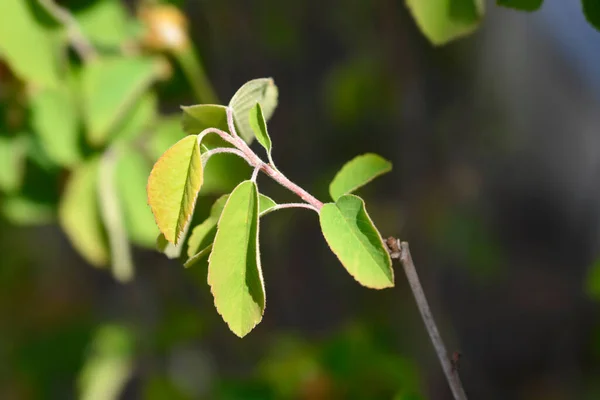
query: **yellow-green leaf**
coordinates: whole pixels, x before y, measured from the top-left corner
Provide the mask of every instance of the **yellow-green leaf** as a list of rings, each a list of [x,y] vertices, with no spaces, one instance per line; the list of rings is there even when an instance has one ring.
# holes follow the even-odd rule
[[[259,255],[258,239],[259,229],[259,204],[258,191],[255,183],[251,181],[244,181],[238,185],[230,195],[226,203],[218,223],[218,228],[209,260],[208,275],[208,282],[211,288],[217,310],[229,327],[237,336],[242,337],[248,333],[261,321],[265,306],[265,293]]]
[[[327,203],[320,210],[320,223],[323,234],[329,246],[349,273],[362,285],[371,288],[380,289],[394,286],[394,278],[390,256],[379,233],[373,224],[365,209],[364,200],[354,195],[344,195],[334,203]]]
[[[158,226],[160,230],[169,242],[176,244],[181,234],[191,218],[197,197],[203,181],[203,172],[199,144],[195,135],[191,135],[178,142],[165,152],[155,164],[150,174],[147,187],[148,200]]]
[[[459,37],[466,35],[474,31],[478,25],[484,13],[484,5],[483,0],[406,0],[406,3],[422,33],[435,45],[441,45]]]
[[[66,185],[59,208],[59,220],[62,227],[72,244],[89,263],[96,266],[102,266],[107,264],[109,260],[109,251],[101,222],[97,193],[98,173],[99,162],[96,158],[78,166],[72,173]]]

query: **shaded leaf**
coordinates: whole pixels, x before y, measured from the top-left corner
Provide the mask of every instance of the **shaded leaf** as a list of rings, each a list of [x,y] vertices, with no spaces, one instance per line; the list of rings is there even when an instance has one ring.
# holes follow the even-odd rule
[[[475,30],[484,13],[484,7],[483,0],[406,0],[406,3],[412,15],[423,34],[435,45],[441,45],[459,37],[469,34]]]
[[[596,0],[582,0],[582,6],[584,14],[588,22],[598,30],[600,30],[600,3]]]
[[[77,167],[72,173],[66,185],[59,208],[59,221],[70,241],[78,252],[91,264],[97,266],[102,266],[107,264],[109,260],[109,252],[101,222],[97,193],[98,175],[98,169],[99,163],[97,159],[93,159]]]
[[[354,195],[344,195],[334,203],[327,203],[320,209],[320,223],[323,234],[329,246],[350,274],[362,285],[371,288],[380,289],[394,286],[394,280],[391,259],[379,233],[373,224],[365,209],[364,200]]]
[[[119,398],[133,371],[134,336],[128,329],[117,325],[104,325],[96,331],[85,362],[78,380],[79,400],[115,400]]]
[[[253,140],[254,135],[249,118],[250,111],[258,101],[261,106],[265,120],[270,119],[277,105],[278,99],[278,90],[272,78],[261,78],[252,80],[244,84],[234,95],[230,100],[229,105],[233,110],[234,119],[236,126],[237,132],[242,139],[249,143]]]
[[[200,105],[186,106],[182,106],[183,113],[182,122],[183,130],[188,134],[198,134],[208,128],[216,128],[227,132],[229,131],[227,123],[226,107],[221,105],[205,104],[198,104]]]
[[[203,173],[199,146],[195,135],[191,135],[178,142],[163,154],[153,167],[148,180],[147,190],[149,203],[159,228],[169,242],[176,244],[181,234],[191,218],[199,190],[203,181]]]
[[[252,129],[258,141],[266,150],[270,157],[272,147],[272,143],[268,133],[266,122],[261,108],[260,103],[256,103],[251,109],[249,113],[249,122]]]
[[[544,0],[497,0],[497,5],[524,11],[534,11],[540,8]]]
[[[258,240],[259,226],[258,211],[259,207],[258,192],[255,182],[245,181],[238,185],[230,195],[226,203],[218,223],[218,228],[209,260],[208,275],[208,282],[211,288],[217,310],[231,329],[237,336],[242,337],[251,331],[261,320],[265,306],[265,292],[259,256]]]
[[[127,114],[133,108],[137,101],[157,76],[158,68],[153,59],[140,57],[114,57],[95,60],[87,64],[82,73],[82,84],[84,119],[87,129],[88,139],[91,144],[97,146],[105,144],[114,128]]]
[[[68,86],[58,86],[60,87],[43,89],[34,95],[31,101],[32,113],[32,123],[34,130],[49,158],[55,163],[62,166],[70,167],[82,160],[82,152],[80,146],[80,133],[78,107],[75,97]]]
[[[259,214],[263,214],[268,212],[270,210],[278,204],[274,201],[274,200],[267,196],[262,194],[259,194]]]
[[[117,157],[116,150],[108,150],[101,158],[99,170],[98,189],[98,197],[100,205],[100,214],[107,232],[110,246],[111,264],[113,276],[120,282],[127,282],[132,279],[134,273],[132,256],[123,219],[123,214],[118,194],[116,173]]]
[[[368,183],[375,178],[390,171],[392,167],[390,162],[375,154],[371,153],[367,153],[356,157],[344,165],[334,178],[330,185],[329,190],[331,197],[336,200],[343,195],[351,193]]]
[[[12,136],[0,136],[0,190],[7,192],[13,192],[18,191],[21,186],[24,177],[27,146],[27,137],[23,134]]]
[[[26,81],[45,87],[54,87],[58,85],[59,79],[58,57],[60,50],[64,45],[49,27],[41,23],[36,17],[34,8],[39,8],[37,4],[23,0],[0,0],[0,56],[6,61],[17,76]]]
[[[131,149],[120,152],[116,168],[116,181],[119,197],[123,210],[124,222],[129,236],[134,243],[150,248],[154,247],[157,236],[159,232],[147,199],[146,184],[151,170],[151,166],[147,160],[142,156]]]

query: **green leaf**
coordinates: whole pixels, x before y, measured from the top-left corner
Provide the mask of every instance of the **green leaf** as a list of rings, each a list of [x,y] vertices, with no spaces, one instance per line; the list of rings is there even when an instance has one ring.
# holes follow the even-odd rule
[[[158,226],[160,230],[169,242],[176,244],[181,234],[191,218],[197,197],[203,181],[203,173],[198,137],[194,135],[190,135],[175,144],[161,156],[152,169],[147,186],[148,200]]]
[[[260,103],[256,103],[251,109],[249,113],[249,122],[252,129],[258,141],[266,150],[270,157],[272,147],[272,143],[268,133],[266,122],[261,108]]]
[[[259,194],[259,214],[261,215],[265,214],[271,210],[271,209],[277,205],[277,204],[274,200],[267,196],[262,194]]]
[[[238,185],[230,195],[226,203],[218,223],[218,228],[209,260],[208,275],[208,280],[215,302],[216,309],[230,328],[237,336],[242,337],[248,333],[261,321],[265,306],[265,292],[259,256],[258,240],[259,228],[259,206],[258,191],[255,183],[251,181],[244,181]]]
[[[128,27],[128,15],[123,3],[118,0],[104,0],[93,2],[90,6],[75,14],[76,19],[84,34],[93,44],[99,47],[105,47],[118,49],[129,37],[130,30]]]
[[[157,112],[158,100],[156,94],[152,92],[146,92],[135,104],[128,112],[120,123],[114,129],[109,141],[130,142],[138,138],[144,133],[146,129],[150,129],[153,125],[157,116]]]
[[[146,187],[146,183],[151,170],[151,166],[145,158],[130,148],[121,152],[117,163],[116,182],[118,191],[122,206],[125,225],[129,236],[133,242],[141,246],[152,248],[155,244],[156,238],[159,232],[147,199]]]
[[[82,160],[82,152],[80,146],[80,133],[78,107],[76,100],[68,86],[58,86],[60,87],[43,89],[34,95],[31,101],[32,113],[32,123],[34,130],[49,158],[55,163],[62,166],[71,167]]]
[[[121,397],[121,393],[132,375],[134,364],[133,360],[135,339],[133,333],[124,327],[116,325],[104,325],[96,331],[85,362],[78,380],[79,400],[117,399]]]
[[[100,146],[106,143],[113,129],[128,113],[135,105],[137,101],[157,76],[158,68],[156,63],[153,59],[140,57],[114,57],[101,59],[88,63],[82,73],[82,83],[84,118],[87,129],[88,139],[93,146]]]
[[[7,192],[13,192],[18,191],[21,186],[24,177],[27,146],[27,137],[23,134],[11,136],[0,136],[0,190]]]
[[[390,162],[375,154],[371,153],[367,153],[356,157],[345,164],[335,177],[331,183],[329,189],[331,197],[336,200],[343,195],[351,193],[370,182],[375,178],[387,172],[391,171],[392,166]]]
[[[227,132],[228,130],[226,110],[226,107],[221,105],[205,104],[198,104],[200,105],[188,106],[182,106],[183,114],[182,125],[184,131],[188,134],[198,134],[208,128],[216,128]]]
[[[200,224],[195,227],[194,228],[188,240],[188,247],[187,251],[188,257],[192,257],[197,253],[213,242],[216,232],[217,222],[221,215],[223,209],[228,198],[228,195],[224,195],[215,201],[212,207],[208,218]]]
[[[29,226],[49,223],[54,221],[56,213],[56,209],[53,205],[35,200],[21,194],[5,197],[0,204],[0,210],[9,222],[15,225],[24,225]]]
[[[600,30],[600,3],[596,0],[582,0],[582,6],[584,14],[588,22],[598,30]]]
[[[179,115],[174,116],[169,116],[161,118],[155,123],[153,132],[144,144],[147,151],[152,160],[156,160],[173,144],[187,136],[181,128],[181,119]]]
[[[249,143],[253,140],[254,136],[249,117],[250,111],[258,101],[261,106],[265,120],[269,120],[273,113],[277,105],[278,97],[278,90],[272,78],[262,78],[249,81],[242,86],[234,95],[231,99],[229,105],[233,110],[234,119],[237,131],[240,137]]]
[[[133,264],[130,247],[127,238],[127,234],[123,219],[123,214],[117,189],[117,185],[116,168],[118,157],[115,150],[108,150],[101,158],[99,170],[98,189],[98,197],[100,205],[101,216],[107,231],[110,248],[112,272],[114,277],[120,282],[130,282],[134,274]]]
[[[484,11],[484,5],[483,0],[406,0],[406,3],[412,15],[423,34],[435,45],[441,45],[460,37],[468,34],[474,31],[482,18]]]
[[[71,242],[78,252],[91,264],[97,266],[102,266],[107,264],[109,260],[109,252],[102,227],[97,195],[98,173],[99,162],[96,158],[78,166],[72,173],[66,185],[59,208],[59,220],[62,227]]]
[[[541,6],[544,0],[497,0],[497,5],[524,11],[533,11],[538,10]]]
[[[320,209],[320,223],[323,234],[329,246],[350,274],[362,285],[371,288],[380,289],[394,286],[394,279],[390,256],[378,232],[367,213],[362,199],[354,195],[344,195],[334,203],[327,203]]]
[[[0,0],[0,57],[5,60],[17,76],[26,81],[45,87],[54,87],[58,85],[59,79],[59,53],[64,44],[60,42],[58,36],[47,26],[41,23],[36,16],[36,11],[41,11],[36,3],[23,0]]]
[[[229,195],[223,195],[216,201],[211,210],[210,215],[205,221],[195,227],[188,241],[188,259],[184,265],[187,269],[192,266],[210,254],[214,240],[218,221]],[[271,198],[259,193],[259,216],[267,212],[277,204]]]

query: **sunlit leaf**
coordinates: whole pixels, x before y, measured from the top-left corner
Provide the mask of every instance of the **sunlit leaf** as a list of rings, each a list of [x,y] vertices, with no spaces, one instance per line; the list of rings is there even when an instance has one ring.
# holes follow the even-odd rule
[[[271,154],[272,144],[271,140],[269,136],[265,119],[263,115],[262,109],[260,103],[256,103],[250,110],[249,115],[249,122],[252,129],[258,141],[266,150],[269,155]]]
[[[267,122],[271,117],[277,105],[278,99],[278,90],[272,78],[261,78],[252,80],[244,84],[234,95],[231,99],[229,105],[233,110],[234,119],[239,136],[249,143],[253,140],[254,136],[249,117],[250,111],[258,101],[261,106],[264,118]]]
[[[161,156],[152,169],[147,186],[148,200],[158,226],[160,230],[169,242],[177,244],[180,236],[192,215],[198,193],[203,181],[203,173],[199,147],[196,135],[190,135],[175,144]]]
[[[475,30],[483,15],[484,11],[484,5],[483,0],[406,0],[406,3],[422,33],[435,45],[441,45],[459,37],[469,34]]]
[[[117,325],[105,325],[98,329],[94,336],[92,344],[78,380],[79,400],[116,400],[120,398],[123,390],[133,371],[134,336],[128,329]]]
[[[217,224],[226,201],[229,195],[224,195],[217,200],[211,209],[209,217],[204,221],[193,229],[192,233],[188,241],[188,259],[184,265],[187,268],[197,264],[200,261],[209,256],[213,243],[217,228]],[[271,198],[259,193],[259,215],[265,213],[277,205]]]
[[[78,110],[78,105],[74,96],[67,85],[44,89],[34,94],[31,101],[32,113],[32,123],[35,133],[38,137],[42,146],[52,161],[59,165],[70,167],[82,160],[82,153],[80,145],[81,141]]]
[[[596,0],[582,0],[582,6],[584,14],[588,22],[598,30],[600,30],[600,3]]]
[[[208,218],[193,229],[188,240],[188,247],[187,251],[188,257],[191,257],[208,245],[212,244],[216,231],[217,223],[229,195],[224,195],[215,201],[212,207]]]
[[[158,68],[156,63],[153,59],[140,57],[113,57],[95,60],[87,64],[82,75],[82,81],[84,120],[87,128],[88,139],[91,144],[98,146],[106,143],[113,129],[127,114],[135,105],[137,101],[157,76]]]
[[[351,193],[368,183],[375,178],[391,170],[392,166],[390,162],[375,154],[367,153],[356,157],[344,165],[334,178],[330,185],[329,190],[331,197],[336,200],[343,195]]]
[[[101,47],[118,48],[124,44],[131,35],[130,23],[124,4],[118,0],[105,0],[92,2],[91,5],[76,13],[75,16],[78,23],[86,37],[96,46]]]
[[[251,181],[244,181],[238,185],[230,195],[226,203],[218,223],[218,228],[209,260],[208,275],[208,282],[211,288],[217,310],[231,329],[237,336],[242,337],[251,331],[261,320],[265,306],[265,294],[258,246],[259,220],[258,216],[259,206],[258,191],[255,183]]]
[[[497,0],[498,5],[523,11],[534,11],[540,8],[544,0]]]
[[[152,160],[156,160],[171,146],[188,135],[181,129],[181,119],[179,115],[162,117],[156,121],[151,134],[148,139],[144,144],[145,148]]]
[[[102,228],[97,192],[99,163],[97,159],[93,159],[77,167],[72,173],[66,185],[59,208],[59,222],[76,250],[91,264],[97,266],[102,266],[107,264],[109,260],[109,253],[104,232]]]
[[[132,279],[134,273],[132,256],[123,219],[124,217],[118,193],[117,182],[116,169],[118,157],[116,150],[108,150],[101,158],[99,169],[98,190],[98,197],[100,205],[100,214],[105,226],[110,246],[111,264],[113,276],[120,282],[127,282]]]
[[[121,122],[115,126],[109,140],[123,142],[132,141],[138,138],[148,130],[154,127],[155,120],[157,116],[157,112],[158,100],[156,94],[152,92],[146,92],[134,105],[123,118]]]
[[[151,210],[147,200],[146,185],[151,169],[150,163],[139,154],[131,149],[127,149],[124,151],[120,152],[117,164],[116,180],[119,197],[121,201],[123,210],[124,222],[129,236],[132,241],[139,245],[151,248],[155,245],[156,238],[159,233]]]
[[[334,203],[327,203],[320,209],[320,223],[323,234],[329,246],[350,274],[362,285],[371,288],[380,289],[394,286],[394,279],[390,256],[379,233],[373,224],[365,209],[364,200],[354,195],[344,195]]]
[[[6,192],[15,192],[20,188],[24,175],[27,146],[26,136],[23,134],[11,136],[0,136],[0,190]]]
[[[23,0],[0,0],[0,57],[5,60],[18,77],[29,82],[45,87],[54,87],[58,85],[59,77],[59,67],[58,59],[60,50],[64,45],[56,34],[47,26],[41,23],[36,17],[36,11],[39,11],[39,7],[36,3]]]

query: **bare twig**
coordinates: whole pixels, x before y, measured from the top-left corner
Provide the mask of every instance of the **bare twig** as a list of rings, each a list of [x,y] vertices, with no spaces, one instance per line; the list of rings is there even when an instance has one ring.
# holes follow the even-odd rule
[[[82,32],[78,23],[68,10],[55,3],[53,0],[38,0],[41,6],[65,27],[70,42],[73,48],[84,61],[89,61],[97,57],[97,53],[95,49]]]
[[[390,237],[386,241],[391,257],[400,260],[427,330],[436,352],[451,390],[455,400],[467,400],[457,369],[453,367],[452,363],[434,320],[425,295],[417,274],[407,242],[402,242],[398,239]]]

